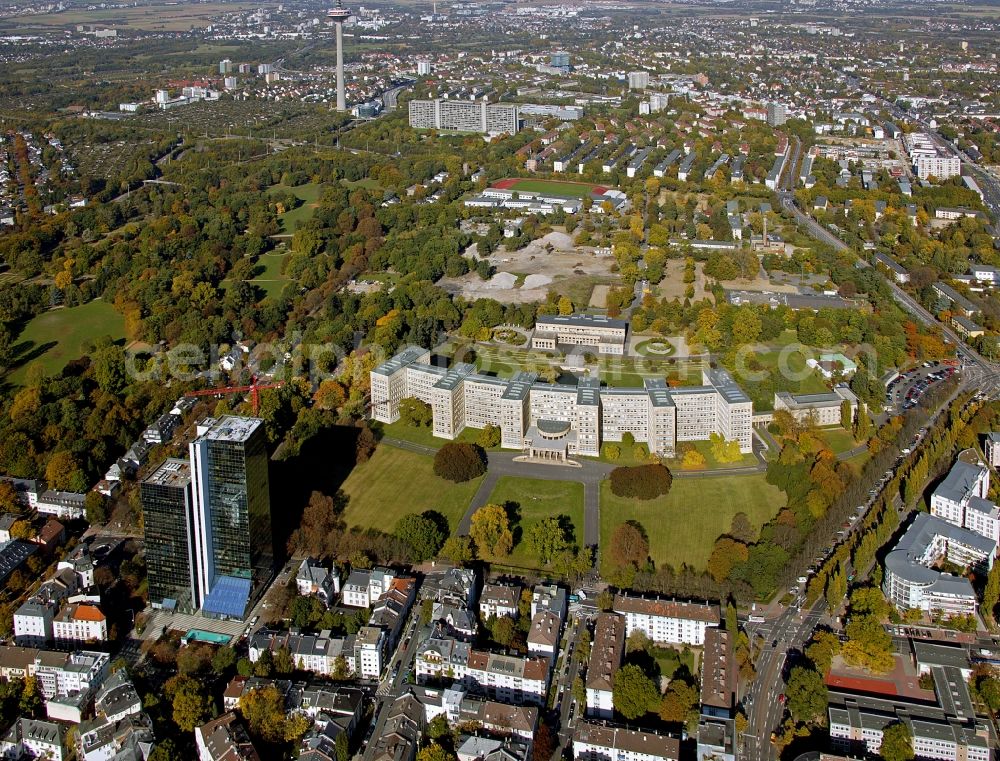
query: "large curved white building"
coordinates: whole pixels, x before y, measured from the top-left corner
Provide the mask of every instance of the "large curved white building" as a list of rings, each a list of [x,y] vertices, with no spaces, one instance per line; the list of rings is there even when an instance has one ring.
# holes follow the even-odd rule
[[[989,569],[995,560],[996,544],[981,535],[925,513],[919,513],[892,551],[885,557],[882,589],[887,598],[901,610],[918,609],[929,614],[962,615],[974,614],[976,610],[976,596],[969,579],[937,570],[932,566],[942,559],[967,567]]]

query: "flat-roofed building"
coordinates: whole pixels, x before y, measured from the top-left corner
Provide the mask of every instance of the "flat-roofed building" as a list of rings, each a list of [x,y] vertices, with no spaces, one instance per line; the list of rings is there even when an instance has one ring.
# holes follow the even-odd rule
[[[976,610],[976,594],[968,579],[940,571],[934,568],[942,558],[964,567],[987,571],[994,563],[997,547],[996,543],[978,534],[926,513],[919,513],[894,547],[885,558],[882,589],[887,598],[901,610],[919,610],[932,615],[973,615]]]
[[[946,674],[944,683],[935,677],[935,691],[938,697],[938,706],[907,701],[901,698],[892,700],[833,691],[829,693],[828,716],[831,748],[852,757],[873,756],[879,754],[886,726],[898,722],[905,724],[910,734],[915,758],[937,761],[991,761],[992,735],[987,721],[976,717],[971,700],[953,701],[952,681],[960,697],[964,683],[959,673],[956,680],[949,680]]]
[[[857,411],[858,400],[855,394],[845,384],[839,384],[830,392],[811,394],[792,394],[788,392],[775,392],[774,410],[787,410],[797,422],[803,423],[811,420],[818,426],[836,425],[841,423],[841,406],[846,401],[850,406],[850,420],[853,421]]]
[[[974,450],[966,450],[961,453],[946,477],[933,492],[930,503],[930,514],[957,526],[967,529],[985,537],[996,545],[1000,542],[1000,508],[988,499],[990,480],[989,468],[981,462]]]
[[[532,348],[547,350],[557,350],[561,345],[591,347],[596,348],[598,354],[623,355],[628,331],[628,322],[599,315],[538,315],[532,341]]]
[[[701,386],[670,387],[663,378],[645,378],[643,387],[602,387],[597,377],[583,377],[576,384],[542,383],[534,373],[519,372],[508,380],[476,373],[472,365],[460,363],[449,369],[428,365],[429,352],[411,346],[371,371],[371,417],[387,424],[399,420],[399,403],[405,398],[415,398],[432,406],[434,436],[454,440],[466,428],[481,429],[489,425],[500,426],[502,447],[522,450],[535,459],[564,462],[574,455],[597,456],[603,441],[620,441],[629,433],[638,442],[647,443],[652,454],[673,457],[678,441],[708,440],[713,433],[738,443],[742,453],[752,452],[752,402],[725,369],[704,369]]]
[[[478,132],[490,134],[515,134],[519,131],[520,112],[517,104],[490,103],[483,101],[470,101],[443,99],[413,100],[409,102],[409,125],[415,129],[431,129],[462,132]]]

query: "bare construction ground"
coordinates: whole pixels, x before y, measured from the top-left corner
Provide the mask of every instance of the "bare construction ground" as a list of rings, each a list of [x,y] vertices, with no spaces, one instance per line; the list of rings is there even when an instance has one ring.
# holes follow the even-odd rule
[[[616,283],[619,277],[612,270],[615,261],[611,253],[597,253],[593,247],[576,247],[570,236],[562,232],[554,231],[517,251],[508,251],[502,246],[487,258],[497,272],[490,280],[484,281],[474,272],[455,278],[443,278],[437,284],[451,293],[460,294],[467,299],[491,298],[504,303],[525,303],[544,300],[550,288],[568,295],[577,304],[587,304],[597,282]],[[470,256],[476,251],[468,249],[465,254]]]

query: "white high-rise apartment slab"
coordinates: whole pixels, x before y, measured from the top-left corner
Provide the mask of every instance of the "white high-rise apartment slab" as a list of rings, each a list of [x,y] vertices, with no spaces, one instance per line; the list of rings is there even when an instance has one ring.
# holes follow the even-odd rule
[[[337,7],[330,10],[327,15],[335,24],[336,28],[336,68],[337,90],[337,110],[342,112],[346,110],[345,83],[343,57],[343,24],[351,15],[350,10],[344,8],[339,0]]]

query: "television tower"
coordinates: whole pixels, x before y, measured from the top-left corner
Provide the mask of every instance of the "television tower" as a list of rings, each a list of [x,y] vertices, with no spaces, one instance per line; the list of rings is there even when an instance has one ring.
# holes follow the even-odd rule
[[[345,85],[343,56],[343,24],[351,15],[350,10],[343,8],[341,0],[337,1],[337,7],[328,11],[328,18],[334,21],[336,28],[336,67],[337,89],[337,111],[346,111]]]

